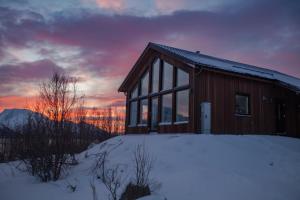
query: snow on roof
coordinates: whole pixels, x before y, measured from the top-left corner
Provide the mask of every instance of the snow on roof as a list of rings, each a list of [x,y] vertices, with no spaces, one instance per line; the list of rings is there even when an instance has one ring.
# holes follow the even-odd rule
[[[282,85],[287,87],[292,90],[300,93],[300,79],[272,70],[258,67],[233,61],[218,58],[202,54],[197,52],[193,52],[185,50],[172,47],[159,44],[151,43],[150,45],[155,48],[156,48],[180,58],[184,61],[190,64],[204,66],[208,68],[212,68],[241,74],[245,74],[258,77],[272,80],[277,81]]]

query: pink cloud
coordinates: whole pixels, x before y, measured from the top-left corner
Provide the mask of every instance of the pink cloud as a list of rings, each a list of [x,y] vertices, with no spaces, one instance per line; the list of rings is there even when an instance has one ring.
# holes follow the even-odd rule
[[[96,0],[96,3],[102,8],[115,11],[122,11],[120,10],[124,9],[125,5],[125,1],[123,0],[112,0],[114,1],[108,0]]]

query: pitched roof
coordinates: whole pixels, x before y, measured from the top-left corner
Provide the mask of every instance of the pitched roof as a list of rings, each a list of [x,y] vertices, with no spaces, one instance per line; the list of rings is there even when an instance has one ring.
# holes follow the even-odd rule
[[[224,59],[214,57],[196,52],[189,51],[160,44],[152,43],[150,42],[139,59],[135,65],[133,69],[135,68],[141,59],[146,53],[149,48],[151,48],[166,54],[170,56],[175,57],[182,61],[195,67],[203,67],[213,69],[221,70],[229,72],[253,76],[266,79],[272,80],[277,82],[281,85],[295,92],[300,93],[300,79],[277,71],[263,68],[241,63]],[[125,80],[129,79],[127,77]]]
[[[293,91],[300,92],[300,79],[295,77],[290,76],[277,71],[263,68],[254,66],[233,61],[218,58],[202,54],[181,49],[154,43],[149,43],[153,48],[162,50],[166,53],[171,54],[177,57],[190,64],[197,66],[204,66],[208,68],[218,69],[231,72],[250,75],[268,79],[277,81],[281,84],[293,90]]]

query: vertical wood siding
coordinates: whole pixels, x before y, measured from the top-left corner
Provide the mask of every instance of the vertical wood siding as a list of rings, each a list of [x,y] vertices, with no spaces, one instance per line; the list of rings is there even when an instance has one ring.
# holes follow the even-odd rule
[[[300,132],[299,125],[300,121],[299,106],[300,103],[299,98],[295,93],[280,86],[278,86],[273,82],[234,74],[203,70],[203,71],[197,74],[196,89],[197,87],[198,93],[197,102],[200,107],[201,102],[207,101],[212,103],[212,130],[214,133],[243,134],[264,134],[268,133],[272,134],[276,134],[276,102],[278,98],[286,103],[286,131],[289,136],[299,136]],[[248,116],[235,115],[235,93],[244,93],[250,95],[250,104],[251,114]],[[200,122],[200,112],[198,112],[196,117]],[[200,125],[198,124],[197,129],[200,130]]]

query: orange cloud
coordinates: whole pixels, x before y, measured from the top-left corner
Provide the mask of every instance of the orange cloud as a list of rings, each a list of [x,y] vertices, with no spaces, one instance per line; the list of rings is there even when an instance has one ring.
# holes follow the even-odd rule
[[[31,97],[17,96],[4,96],[0,97],[0,111],[1,113],[4,109],[21,108],[30,108],[33,104],[35,101],[35,97]]]
[[[36,97],[24,96],[0,96],[0,112],[1,112],[5,109],[20,108],[24,108],[31,109],[36,101]],[[103,97],[91,96],[87,96],[85,99],[85,107],[90,108],[96,107],[97,108],[104,108],[110,105],[114,107],[123,108],[125,108],[125,98],[123,97]]]

